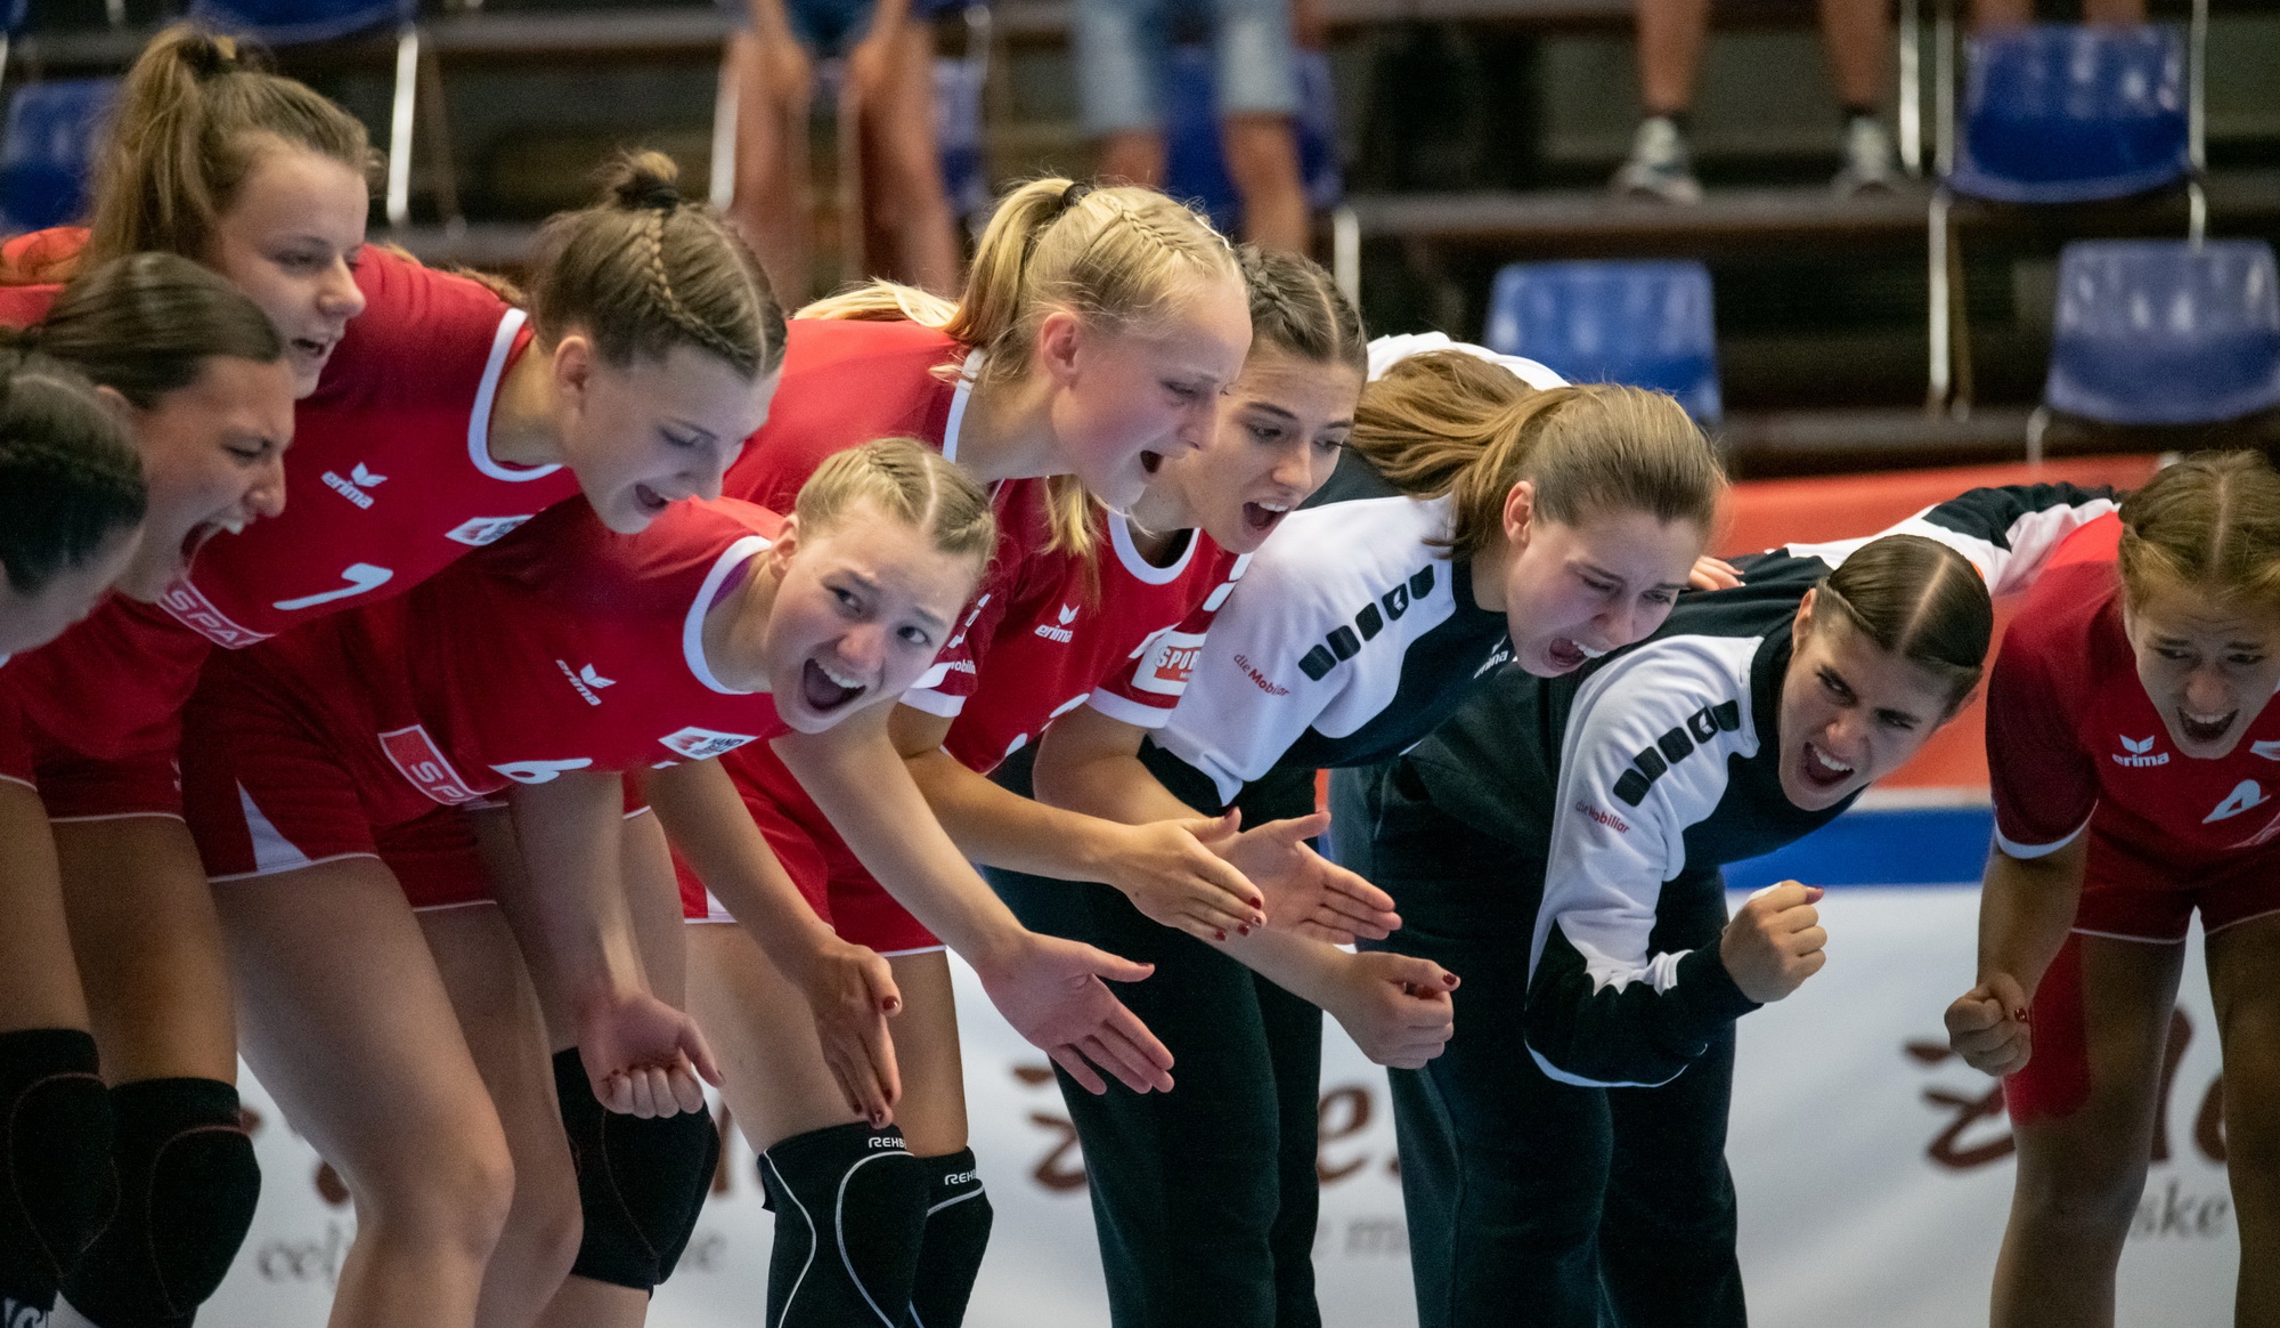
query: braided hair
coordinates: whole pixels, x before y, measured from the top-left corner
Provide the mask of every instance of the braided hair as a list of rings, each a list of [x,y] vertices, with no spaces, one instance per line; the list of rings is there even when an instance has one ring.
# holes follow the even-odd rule
[[[677,345],[692,345],[724,361],[746,379],[758,379],[781,365],[784,352],[784,318],[755,256],[711,207],[683,201],[676,188],[677,166],[659,152],[622,155],[605,173],[603,197],[596,205],[550,218],[541,232],[529,290],[534,332],[549,347],[574,328],[590,335],[603,359],[622,366],[638,359],[662,359]]]
[[[1337,287],[1332,275],[1311,259],[1246,243],[1234,250],[1246,284],[1253,335],[1252,351],[1269,348],[1311,363],[1344,366],[1366,376],[1368,368],[1367,336],[1358,313]]]
[[[140,522],[146,507],[146,492],[139,457],[123,419],[97,399],[93,386],[80,374],[32,348],[33,334],[0,334],[0,560],[9,588],[19,595],[38,595],[55,576],[94,557],[106,542]]]

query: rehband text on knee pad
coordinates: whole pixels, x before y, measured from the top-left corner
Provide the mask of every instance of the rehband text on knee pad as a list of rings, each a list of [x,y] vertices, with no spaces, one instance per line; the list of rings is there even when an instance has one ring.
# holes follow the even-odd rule
[[[986,1249],[995,1214],[978,1172],[976,1157],[970,1148],[953,1154],[920,1159],[930,1169],[928,1212],[904,1328],[960,1328]]]
[[[558,1098],[578,1177],[584,1231],[573,1274],[594,1280],[650,1292],[670,1275],[693,1233],[717,1166],[720,1147],[718,1131],[708,1111],[647,1120],[606,1111],[596,1099],[575,1048],[555,1055],[554,1069]]]
[[[114,1215],[64,1279],[64,1293],[76,1311],[104,1328],[188,1328],[199,1306],[218,1289],[250,1227],[260,1191],[260,1173],[253,1147],[240,1121],[238,1091],[229,1083],[203,1078],[168,1078],[122,1084],[109,1091],[116,1132],[113,1154],[120,1183],[120,1201]]]
[[[87,1032],[68,1029],[31,1029],[0,1034],[0,1190],[13,1200],[0,1206],[0,1301],[11,1324],[29,1310],[43,1317],[51,1308],[63,1274],[94,1237],[116,1203],[116,1184],[110,1159],[112,1128],[108,1095],[98,1075],[96,1043]]]
[[[899,1326],[907,1309],[926,1217],[930,1172],[906,1148],[898,1129],[878,1130],[856,1123],[807,1132],[779,1142],[760,1156],[759,1170],[777,1220],[770,1271],[767,1328],[847,1328],[851,1325]]]

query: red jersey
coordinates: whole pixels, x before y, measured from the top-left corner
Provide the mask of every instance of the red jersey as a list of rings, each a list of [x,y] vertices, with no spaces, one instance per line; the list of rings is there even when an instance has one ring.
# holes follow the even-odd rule
[[[563,466],[509,467],[491,458],[488,428],[496,390],[531,338],[525,315],[473,280],[430,269],[380,246],[367,246],[355,273],[368,307],[349,324],[314,393],[297,405],[294,443],[285,456],[289,502],[284,514],[207,542],[187,575],[161,602],[177,619],[218,644],[237,649],[324,614],[403,593],[468,553],[498,539],[549,506],[579,493],[575,475]]]
[[[986,659],[994,684],[967,696],[941,689],[946,666],[940,665],[901,700],[937,716],[956,717],[944,748],[967,767],[985,772],[1035,738],[1056,718],[1085,702],[1097,688],[1110,688],[1109,703],[1152,708],[1158,695],[1137,687],[1137,664],[1174,630],[1202,631],[1190,617],[1214,613],[1249,562],[1217,546],[1200,530],[1191,533],[1177,555],[1164,567],[1149,563],[1134,546],[1126,520],[1102,513],[1099,556],[1088,561],[1057,552],[1037,556],[992,629],[993,642],[973,653]]]
[[[2119,517],[2108,516],[2085,527],[2061,546],[2008,631],[1988,684],[1987,743],[1999,846],[2016,858],[2033,858],[2056,850],[2088,824],[2103,842],[2158,863],[2220,856],[2270,843],[2280,833],[2280,706],[2267,705],[2229,756],[2216,760],[2192,759],[2173,749],[2165,721],[2143,688],[2122,623],[2120,578],[2113,554],[2119,535]]]
[[[466,803],[515,783],[546,783],[568,769],[617,771],[711,757],[786,732],[769,694],[733,690],[714,676],[702,651],[705,612],[753,573],[783,524],[773,513],[727,499],[675,504],[638,535],[614,535],[582,504],[566,504],[539,518],[520,536],[401,597],[314,624],[231,660],[222,671],[287,703],[331,738],[375,825],[401,824],[442,804]],[[227,706],[227,689],[207,688],[200,700]]]

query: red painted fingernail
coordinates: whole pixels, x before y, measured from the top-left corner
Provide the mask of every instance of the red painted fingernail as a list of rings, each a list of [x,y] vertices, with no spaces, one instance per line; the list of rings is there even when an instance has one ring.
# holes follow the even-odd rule
[[[1444,974],[1443,981],[1445,986],[1453,988],[1457,985],[1458,979],[1454,974]]]
[[[1215,931],[1215,939],[1224,942],[1227,938],[1227,933],[1222,929]]]
[[[1252,928],[1248,925],[1242,925],[1238,927],[1238,933],[1244,936],[1248,936]]]

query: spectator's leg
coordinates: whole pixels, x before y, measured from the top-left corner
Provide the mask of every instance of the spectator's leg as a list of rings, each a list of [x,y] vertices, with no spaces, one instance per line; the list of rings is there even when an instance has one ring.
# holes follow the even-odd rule
[[[2122,26],[2141,25],[2146,22],[2147,14],[2145,0],[2084,0],[2084,17],[2086,22]]]
[[[1305,254],[1309,247],[1308,211],[1299,172],[1295,134],[1288,116],[1268,114],[1228,115],[1221,124],[1226,166],[1243,204],[1243,238],[1267,248]]]
[[[1972,0],[1970,18],[1974,31],[1985,31],[2026,26],[2033,20],[2032,0]],[[2086,7],[2097,0],[2086,0]]]
[[[1157,185],[1163,180],[1165,154],[1158,103],[1167,50],[1158,0],[1074,0],[1071,39],[1085,130],[1098,145],[1095,174],[1102,180]]]
[[[1300,170],[1293,118],[1300,105],[1292,48],[1290,0],[1213,0],[1215,79],[1225,164],[1242,204],[1244,238],[1265,247],[1304,254],[1309,246],[1308,212]]]
[[[1844,116],[1844,166],[1834,183],[1841,193],[1893,188],[1899,174],[1893,136],[1880,115],[1893,65],[1885,0],[1819,0],[1819,13],[1826,48]]]
[[[877,63],[863,66],[879,75],[860,88],[865,240],[873,271],[947,295],[956,292],[961,280],[960,249],[942,172],[935,124],[932,29],[922,22],[906,22],[866,37],[865,44],[879,43]]]
[[[811,291],[812,212],[808,160],[808,112],[812,90],[812,71],[805,53],[789,35],[746,31],[731,36],[728,53],[737,81],[736,174],[731,216],[756,252],[780,301],[789,310],[805,302]]]
[[[1709,0],[1637,0],[1637,34],[1640,87],[1643,116],[1630,155],[1611,183],[1621,193],[1683,203],[1699,202],[1702,190],[1692,171],[1690,151],[1685,140],[1685,116],[1691,104],[1708,30]]]

